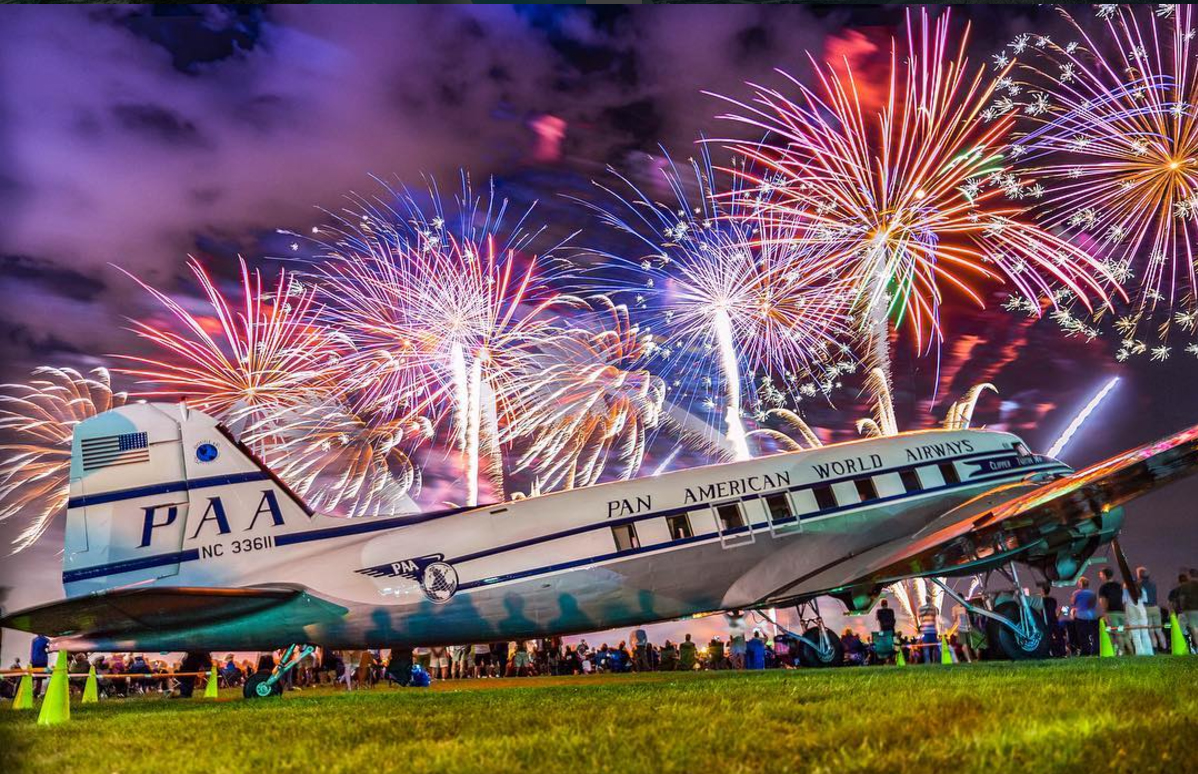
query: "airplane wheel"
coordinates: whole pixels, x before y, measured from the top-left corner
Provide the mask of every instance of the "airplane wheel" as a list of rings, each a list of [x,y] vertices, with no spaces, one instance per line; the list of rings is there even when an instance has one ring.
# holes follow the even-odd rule
[[[1051,638],[1042,619],[1033,613],[1032,622],[1040,636],[1031,640],[1024,640],[1019,637],[1009,628],[996,621],[989,620],[987,634],[990,643],[997,643],[1001,653],[1011,660],[1023,660],[1044,659],[1048,657],[1051,644]],[[995,608],[995,612],[1013,621],[1021,620],[1021,607],[1017,601],[1008,601],[1000,604]]]
[[[842,665],[844,652],[842,644],[838,635],[830,629],[826,630],[829,648],[822,652],[804,642],[800,642],[800,660],[802,665],[812,667],[833,667]],[[804,633],[804,637],[814,642],[820,642],[820,628],[813,627]]]
[[[282,693],[282,687],[281,680],[271,684],[266,683],[270,677],[270,673],[264,672],[259,672],[250,676],[246,681],[243,688],[243,694],[246,699],[263,698],[274,696],[280,696]]]

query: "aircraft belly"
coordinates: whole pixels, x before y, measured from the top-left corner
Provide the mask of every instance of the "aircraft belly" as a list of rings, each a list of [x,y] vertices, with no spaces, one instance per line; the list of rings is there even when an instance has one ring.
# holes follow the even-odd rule
[[[721,604],[724,609],[745,608],[810,592],[803,580],[819,573],[822,581],[829,577],[852,576],[857,556],[876,546],[914,534],[943,513],[968,499],[975,491],[971,489],[962,494],[929,496],[924,502],[864,509],[841,516],[815,520],[803,526],[803,532],[774,542],[778,544],[731,584]],[[827,583],[814,591],[821,591],[838,584]]]

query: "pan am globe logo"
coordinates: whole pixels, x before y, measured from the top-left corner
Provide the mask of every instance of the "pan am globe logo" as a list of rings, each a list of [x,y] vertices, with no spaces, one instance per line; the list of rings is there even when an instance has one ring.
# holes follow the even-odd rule
[[[438,561],[429,564],[423,570],[421,577],[421,586],[428,599],[437,604],[443,604],[449,601],[457,591],[459,583],[458,575],[455,569],[448,563]]]
[[[205,441],[198,444],[195,448],[195,456],[198,462],[203,463],[213,462],[218,456],[219,452],[217,447],[212,441]]]

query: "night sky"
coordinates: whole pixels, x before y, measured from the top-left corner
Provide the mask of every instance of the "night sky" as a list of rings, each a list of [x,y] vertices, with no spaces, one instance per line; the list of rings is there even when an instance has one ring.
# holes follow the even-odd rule
[[[45,364],[90,368],[107,363],[106,354],[138,350],[125,318],[150,316],[153,303],[117,266],[171,293],[190,292],[184,261],[192,254],[227,282],[234,278],[239,253],[270,274],[287,245],[276,229],[304,231],[325,220],[319,209],[341,207],[348,191],[375,192],[370,175],[419,183],[423,173],[451,183],[465,167],[477,183],[493,175],[498,193],[535,210],[554,234],[599,228],[563,195],[585,195],[610,165],[634,177],[650,169],[662,146],[681,159],[693,153],[697,137],[725,138],[733,129],[714,118],[725,107],[702,91],[749,97],[746,81],[779,86],[776,67],[804,78],[811,72],[805,56],[848,58],[861,75],[884,74],[890,36],[903,19],[902,8],[817,8],[790,6],[503,7],[499,6],[281,6],[223,7],[2,7],[0,19],[0,381],[24,381],[33,367]],[[1198,422],[1198,359],[1181,353],[1164,363],[1114,362],[1115,341],[1069,341],[1051,321],[1033,322],[1003,312],[995,295],[985,313],[958,309],[946,318],[952,334],[938,356],[915,354],[904,340],[896,344],[895,385],[900,424],[907,429],[931,425],[970,384],[991,380],[1000,394],[983,398],[974,422],[1012,429],[1044,451],[1085,401],[1113,374],[1123,380],[1063,456],[1070,464],[1083,465]],[[1198,565],[1198,480],[1191,480],[1130,505],[1124,543],[1132,564],[1147,563],[1166,584],[1180,566]],[[59,595],[60,528],[22,555],[0,559],[0,586],[16,586],[5,607],[22,607]],[[972,58],[980,64],[1019,31],[1055,29],[1060,23],[1050,7],[956,7],[956,21],[973,23]],[[807,411],[810,421],[845,439],[863,410],[855,384],[847,384],[832,406]],[[16,530],[0,524],[0,544],[7,545]]]

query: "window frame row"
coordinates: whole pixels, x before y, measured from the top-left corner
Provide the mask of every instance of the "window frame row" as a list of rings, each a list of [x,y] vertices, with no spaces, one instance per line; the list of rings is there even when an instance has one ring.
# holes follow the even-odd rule
[[[813,517],[842,508],[865,504],[881,499],[874,476],[851,479],[859,496],[858,502],[841,504],[831,483],[809,485],[787,490],[776,490],[751,497],[708,503],[707,508],[714,516],[717,533],[723,538],[748,526],[750,535],[753,531],[744,509],[745,502],[760,500],[771,530],[800,525],[803,517]],[[704,510],[699,508],[666,516],[665,521],[670,543],[692,538],[695,534],[690,514]],[[635,522],[610,526],[617,553],[641,548]],[[930,466],[911,466],[897,470],[904,495],[921,493],[928,490],[917,468]],[[954,461],[949,460],[935,464],[941,475],[943,486],[952,486],[962,482]],[[816,502],[816,510],[800,514],[791,496],[810,490]]]

